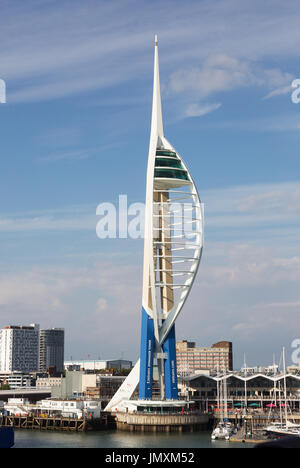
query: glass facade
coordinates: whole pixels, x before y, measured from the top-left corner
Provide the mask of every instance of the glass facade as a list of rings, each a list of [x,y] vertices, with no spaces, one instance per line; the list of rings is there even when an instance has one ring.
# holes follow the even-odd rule
[[[41,330],[40,335],[40,356],[39,369],[41,372],[45,372],[51,367],[56,367],[56,372],[60,373],[64,371],[64,329],[50,329],[48,330]]]
[[[156,156],[164,156],[173,158],[177,159],[177,155],[176,152],[170,150],[162,149],[157,149],[156,154]]]
[[[184,169],[180,161],[179,160],[165,157],[166,158],[161,158],[157,157],[155,161],[155,166],[158,167],[166,167],[182,169],[184,170]]]
[[[154,176],[156,178],[161,178],[178,179],[190,181],[187,173],[185,170],[173,169],[166,169],[158,168],[160,169],[155,169]]]

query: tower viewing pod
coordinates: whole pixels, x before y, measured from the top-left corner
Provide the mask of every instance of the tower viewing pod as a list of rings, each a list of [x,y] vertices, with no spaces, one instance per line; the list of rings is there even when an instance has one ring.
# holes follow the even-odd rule
[[[143,402],[151,406],[157,405],[158,401],[182,406],[182,401],[178,400],[176,355],[175,321],[182,309],[191,289],[200,263],[203,244],[203,217],[200,199],[191,175],[181,156],[164,136],[160,88],[158,50],[157,35],[155,39],[154,77],[151,131],[147,173],[145,223],[143,284],[140,359],[120,388],[106,407],[106,411],[116,411],[129,404],[130,399],[139,385],[139,399],[135,401],[137,406],[143,406]]]

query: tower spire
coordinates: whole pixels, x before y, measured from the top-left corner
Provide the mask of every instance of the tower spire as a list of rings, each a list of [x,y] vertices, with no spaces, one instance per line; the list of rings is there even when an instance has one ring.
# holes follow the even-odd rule
[[[158,46],[158,38],[155,34],[155,43],[154,66],[154,78],[153,93],[152,114],[151,133],[151,137],[163,137],[164,135],[162,115],[162,109],[160,87],[159,65]]]

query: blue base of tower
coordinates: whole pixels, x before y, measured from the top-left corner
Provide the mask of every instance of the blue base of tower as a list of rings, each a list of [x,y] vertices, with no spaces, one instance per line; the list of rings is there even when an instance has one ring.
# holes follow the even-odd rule
[[[154,326],[153,319],[150,318],[144,308],[142,308],[142,324],[141,337],[140,360],[140,370],[139,393],[139,397],[141,400],[145,399],[152,400],[153,373],[153,362],[155,342],[154,337]],[[178,400],[178,394],[177,372],[176,357],[176,349],[175,326],[174,324],[163,346],[163,352],[167,354],[167,358],[164,362],[164,372],[165,398],[168,400]]]
[[[153,319],[151,319],[143,307],[142,310],[142,320],[141,337],[140,360],[140,370],[139,393],[139,399],[152,399],[153,370],[153,358],[155,341],[154,340],[154,326]]]
[[[169,400],[178,400],[178,389],[177,374],[176,351],[175,324],[173,325],[167,338],[163,345],[163,349],[164,353],[167,353],[168,357],[164,362],[165,386],[165,398]]]

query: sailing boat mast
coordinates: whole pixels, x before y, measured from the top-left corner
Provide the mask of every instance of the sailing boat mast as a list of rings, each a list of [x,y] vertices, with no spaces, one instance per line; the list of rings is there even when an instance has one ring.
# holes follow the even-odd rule
[[[227,386],[226,373],[226,369],[224,366],[224,419],[226,423],[228,421],[228,417],[227,396]]]
[[[217,408],[220,412],[220,389],[219,372],[219,362],[217,365]]]
[[[283,347],[283,362],[284,380],[284,400],[285,416],[285,420],[287,426],[288,420],[287,403],[287,392],[286,375],[286,368],[285,351],[285,347]]]
[[[244,353],[244,379],[245,377],[244,384],[244,414],[246,414],[247,410],[247,379],[246,381],[247,374],[246,361],[246,357]]]

